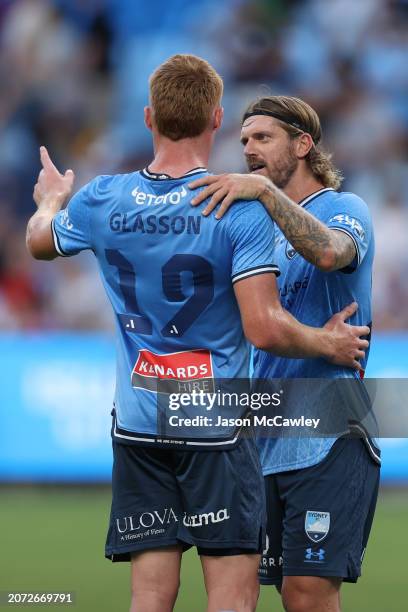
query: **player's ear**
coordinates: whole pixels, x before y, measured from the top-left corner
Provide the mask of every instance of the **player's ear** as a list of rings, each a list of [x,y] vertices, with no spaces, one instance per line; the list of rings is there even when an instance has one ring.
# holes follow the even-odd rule
[[[224,114],[224,109],[221,107],[217,107],[214,112],[213,121],[213,128],[214,130],[218,130],[221,126]]]
[[[299,159],[302,159],[306,157],[314,145],[313,140],[310,134],[306,133],[302,133],[296,140],[295,149],[296,154]]]
[[[144,108],[144,120],[146,127],[150,130],[152,130],[153,125],[152,122],[152,111],[151,107],[147,106],[145,107]]]

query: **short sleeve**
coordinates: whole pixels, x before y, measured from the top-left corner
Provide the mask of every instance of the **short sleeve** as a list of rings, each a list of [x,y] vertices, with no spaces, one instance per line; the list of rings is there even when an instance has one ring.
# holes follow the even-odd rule
[[[356,258],[344,271],[349,272],[355,270],[362,262],[367,252],[373,233],[371,216],[368,208],[365,202],[356,195],[347,193],[342,193],[335,203],[336,210],[332,212],[327,223],[328,227],[345,233],[353,240],[356,250]]]
[[[231,212],[229,232],[233,247],[232,266],[232,280],[233,284],[248,277],[265,273],[281,274],[274,258],[274,244],[275,228],[274,223],[260,203],[256,202],[247,202],[235,205]]]
[[[90,184],[87,184],[74,195],[68,204],[66,208],[57,213],[52,222],[52,228],[55,248],[60,256],[71,256],[76,254],[83,250],[92,248],[90,225],[90,206],[91,202],[90,189]]]

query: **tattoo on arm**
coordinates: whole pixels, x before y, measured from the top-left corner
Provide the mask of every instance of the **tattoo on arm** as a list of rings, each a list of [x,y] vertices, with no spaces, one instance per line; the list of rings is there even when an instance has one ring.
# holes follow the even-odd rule
[[[334,228],[329,230],[332,235],[332,239],[334,246],[335,259],[334,266],[334,270],[340,270],[351,264],[357,255],[356,247],[351,237],[343,232],[337,230]]]
[[[288,198],[283,192],[272,185],[267,185],[260,199],[271,216],[280,228],[295,250],[308,261],[317,267],[326,271],[332,271],[342,269],[351,263],[356,255],[356,248],[351,238],[344,233],[330,229],[300,206]]]

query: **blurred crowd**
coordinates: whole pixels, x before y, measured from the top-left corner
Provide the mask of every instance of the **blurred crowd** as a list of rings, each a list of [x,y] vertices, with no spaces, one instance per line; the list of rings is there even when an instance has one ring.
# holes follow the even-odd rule
[[[269,92],[300,96],[313,105],[322,119],[325,147],[331,151],[345,176],[344,189],[357,193],[367,201],[374,217],[377,251],[374,279],[374,328],[379,329],[408,329],[408,239],[408,0],[193,0],[4,0],[0,0],[0,211],[0,329],[110,329],[111,317],[91,254],[49,263],[32,261],[25,251],[24,228],[33,208],[32,191],[39,168],[38,146],[45,143],[59,168],[74,168],[78,188],[95,175],[130,171],[147,165],[152,155],[150,135],[143,125],[143,108],[147,101],[147,78],[162,60],[177,52],[192,52],[207,58],[222,75],[225,81],[225,124],[219,136],[210,167],[211,171],[245,170],[239,139],[239,122],[242,111],[250,99]]]

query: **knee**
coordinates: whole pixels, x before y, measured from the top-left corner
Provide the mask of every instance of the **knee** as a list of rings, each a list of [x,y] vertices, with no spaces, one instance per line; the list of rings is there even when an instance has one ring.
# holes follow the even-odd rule
[[[315,612],[319,610],[322,603],[321,599],[314,589],[310,586],[301,581],[293,581],[289,584],[283,585],[281,590],[282,602],[286,612]]]
[[[309,596],[308,594],[295,592],[291,591],[286,593],[286,591],[282,593],[282,601],[284,608],[285,612],[313,612],[317,609],[314,606],[314,598]]]
[[[235,600],[237,608],[240,612],[254,612],[256,609],[259,596],[260,589],[258,580],[257,579],[253,581],[248,581],[248,583],[237,588]]]
[[[283,589],[281,594],[283,606],[286,612],[313,612],[314,597],[311,596],[311,594],[303,591],[291,588]]]
[[[258,580],[250,584],[246,588],[242,590],[241,594],[242,600],[242,610],[246,612],[252,612],[256,610],[260,589]]]
[[[250,577],[246,575],[246,579],[241,581],[236,584],[236,595],[237,601],[240,601],[240,605],[237,609],[246,612],[252,612],[256,609],[260,591],[259,579],[257,573],[256,573]]]
[[[133,583],[131,591],[132,605],[132,610],[138,610],[141,602],[151,602],[152,609],[163,610],[171,610],[173,607],[177,597],[180,585],[180,580],[175,580],[171,581],[165,580],[160,581],[148,579],[143,581]]]
[[[259,595],[259,583],[254,583],[250,582],[245,584],[237,584],[226,587],[225,585],[217,586],[207,591],[208,597],[208,610],[234,610],[234,612],[255,612]]]

